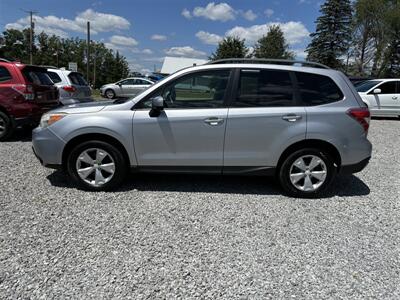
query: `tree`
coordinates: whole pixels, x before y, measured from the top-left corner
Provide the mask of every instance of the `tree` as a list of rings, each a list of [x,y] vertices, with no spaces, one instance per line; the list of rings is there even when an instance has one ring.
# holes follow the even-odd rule
[[[389,4],[390,9],[387,14],[385,19],[386,25],[385,27],[387,31],[388,41],[388,46],[386,50],[385,56],[384,71],[385,77],[400,77],[400,1],[391,1]]]
[[[245,40],[238,37],[235,37],[229,36],[225,38],[218,44],[216,51],[210,56],[210,60],[215,60],[229,58],[243,58],[247,57],[249,50],[246,46],[245,44]]]
[[[282,30],[279,25],[273,25],[269,27],[267,34],[259,39],[254,47],[255,48],[254,53],[255,57],[260,58],[286,59],[293,59],[294,57],[293,52],[289,51],[289,47],[286,41]]]
[[[349,48],[351,37],[351,30],[352,12],[350,0],[327,0],[321,7],[320,11],[322,15],[316,20],[316,31],[310,35],[312,39],[306,50],[309,53],[307,59],[321,63],[334,68],[342,68],[343,65],[341,57],[346,54]]]

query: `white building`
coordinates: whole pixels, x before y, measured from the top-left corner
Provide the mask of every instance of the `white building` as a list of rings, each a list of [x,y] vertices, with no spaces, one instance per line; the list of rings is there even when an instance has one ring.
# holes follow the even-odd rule
[[[187,58],[181,57],[165,57],[163,65],[160,72],[162,74],[171,74],[181,69],[192,66],[197,65],[201,65],[206,63],[209,61],[202,59]]]

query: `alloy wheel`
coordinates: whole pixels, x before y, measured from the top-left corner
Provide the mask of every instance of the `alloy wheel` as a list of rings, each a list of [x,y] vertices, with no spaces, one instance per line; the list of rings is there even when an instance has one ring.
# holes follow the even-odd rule
[[[294,187],[301,191],[309,192],[313,192],[317,190],[325,181],[327,177],[327,168],[325,162],[319,157],[315,155],[304,155],[295,160],[291,166],[289,176],[290,176],[290,180]]]
[[[112,157],[109,153],[102,149],[98,148],[91,148],[83,151],[78,157],[76,163],[76,169],[77,173],[82,180],[88,184],[94,187],[98,187],[103,185],[108,182],[113,178],[115,171],[115,163]]]

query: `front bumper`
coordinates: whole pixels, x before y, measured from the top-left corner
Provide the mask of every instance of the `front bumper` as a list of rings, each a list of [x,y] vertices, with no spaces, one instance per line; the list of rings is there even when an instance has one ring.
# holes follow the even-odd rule
[[[65,142],[56,135],[48,128],[42,128],[38,127],[33,130],[32,135],[32,145],[33,151],[35,155],[39,160],[43,166],[57,169],[62,167],[62,154],[65,144]]]
[[[369,157],[355,164],[347,165],[342,166],[340,170],[340,174],[352,174],[357,173],[361,171],[367,166],[369,162],[371,157]]]

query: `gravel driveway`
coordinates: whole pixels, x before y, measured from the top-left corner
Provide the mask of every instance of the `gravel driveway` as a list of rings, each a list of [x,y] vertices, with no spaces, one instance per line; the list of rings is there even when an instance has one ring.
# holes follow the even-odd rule
[[[400,299],[400,120],[373,120],[369,137],[374,146],[373,158],[366,170],[356,175],[339,179],[326,198],[310,200],[283,197],[277,184],[264,178],[240,177],[135,175],[116,193],[91,193],[77,190],[62,173],[43,168],[32,154],[29,134],[22,133],[13,141],[0,144],[0,298],[23,299],[56,298],[93,299],[111,298],[134,299],[182,298],[270,299],[323,299],[332,298],[355,299]]]

